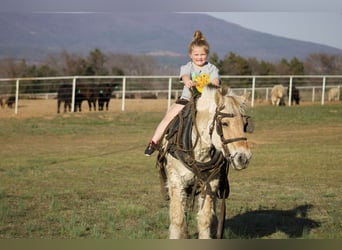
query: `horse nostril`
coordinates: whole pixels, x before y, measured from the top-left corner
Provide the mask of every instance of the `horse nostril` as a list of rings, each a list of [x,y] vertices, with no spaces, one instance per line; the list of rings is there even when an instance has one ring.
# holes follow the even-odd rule
[[[244,154],[240,154],[238,158],[239,163],[242,165],[246,165],[248,162],[249,161],[246,155]]]

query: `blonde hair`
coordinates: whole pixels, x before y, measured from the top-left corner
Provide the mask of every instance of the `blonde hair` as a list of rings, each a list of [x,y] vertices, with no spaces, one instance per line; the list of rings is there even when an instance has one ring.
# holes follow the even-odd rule
[[[209,44],[206,39],[203,35],[201,31],[197,30],[194,34],[191,42],[188,47],[188,53],[191,54],[194,47],[204,47],[205,50],[208,55],[209,53]]]

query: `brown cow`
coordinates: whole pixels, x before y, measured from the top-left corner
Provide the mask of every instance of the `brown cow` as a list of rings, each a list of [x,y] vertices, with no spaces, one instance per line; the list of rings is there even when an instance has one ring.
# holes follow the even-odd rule
[[[93,107],[94,112],[96,109],[96,104],[98,97],[98,93],[97,88],[94,84],[78,83],[76,84],[75,101],[75,112],[77,111],[77,107],[80,112],[81,112],[81,105],[84,100],[88,101],[89,111],[91,111]]]

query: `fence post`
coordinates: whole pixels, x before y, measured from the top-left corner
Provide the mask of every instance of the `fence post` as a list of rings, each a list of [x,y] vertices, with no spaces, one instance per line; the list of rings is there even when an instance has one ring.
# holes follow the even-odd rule
[[[291,103],[292,97],[292,90],[293,76],[290,76],[289,84],[288,93],[289,98],[288,101],[288,106],[291,106],[292,102]]]
[[[255,90],[256,78],[257,77],[253,76],[252,87],[252,94],[251,103],[251,107],[254,107],[254,102],[255,94]]]
[[[126,77],[124,76],[122,80],[122,104],[121,111],[125,111],[125,101],[126,85]]]
[[[171,104],[172,89],[172,79],[170,76],[168,86],[168,109],[170,108]]]
[[[73,77],[72,88],[72,97],[71,108],[71,112],[75,112],[75,101],[76,85],[76,76]]]
[[[326,76],[323,77],[322,88],[322,92],[321,105],[324,105],[325,91],[326,80]]]
[[[16,87],[15,102],[15,114],[18,114],[18,108],[19,92],[19,79],[17,79],[16,82]]]
[[[315,87],[313,87],[312,92],[312,103],[316,102],[315,101]]]

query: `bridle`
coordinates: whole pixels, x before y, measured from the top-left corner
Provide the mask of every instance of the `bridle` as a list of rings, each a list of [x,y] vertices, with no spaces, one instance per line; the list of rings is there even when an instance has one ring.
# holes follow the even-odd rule
[[[214,115],[212,123],[209,128],[209,134],[211,139],[213,134],[213,133],[215,125],[216,125],[216,131],[219,136],[220,136],[223,148],[225,152],[225,157],[229,159],[232,164],[234,164],[234,163],[233,159],[235,155],[231,155],[228,148],[227,144],[232,143],[239,141],[245,141],[248,139],[245,137],[229,138],[225,138],[223,134],[222,123],[222,119],[227,117],[232,118],[236,116],[235,114],[231,113],[226,113],[222,112],[225,106],[223,105],[221,106],[216,108],[215,115]]]

